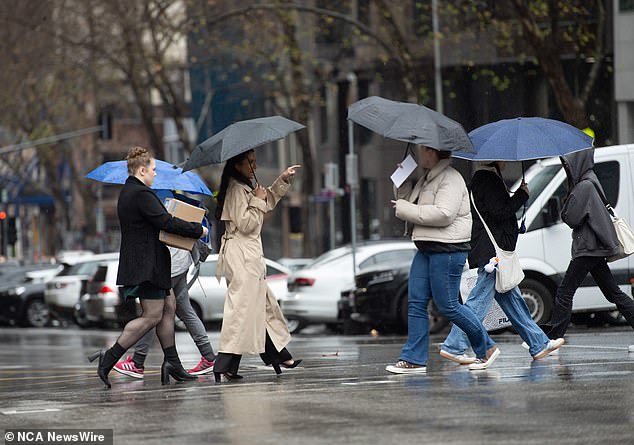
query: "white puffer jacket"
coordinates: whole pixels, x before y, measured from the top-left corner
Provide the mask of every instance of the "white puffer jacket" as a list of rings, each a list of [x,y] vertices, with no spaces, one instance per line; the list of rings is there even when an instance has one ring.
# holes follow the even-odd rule
[[[408,223],[414,224],[412,235],[412,241],[431,241],[449,243],[470,242],[472,221],[468,191],[464,180],[460,173],[450,166],[452,159],[442,159],[417,182],[413,189],[410,182],[403,184],[396,192],[396,217]]]

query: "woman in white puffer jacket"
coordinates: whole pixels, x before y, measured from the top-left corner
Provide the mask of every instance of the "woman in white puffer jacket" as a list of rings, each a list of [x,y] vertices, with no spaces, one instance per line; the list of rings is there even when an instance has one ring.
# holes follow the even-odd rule
[[[423,147],[421,163],[425,173],[412,189],[411,183],[404,184],[396,193],[398,199],[392,202],[396,212],[396,217],[405,221],[406,225],[413,224],[412,238],[418,249],[411,266],[408,287],[408,339],[401,352],[399,360],[395,365],[387,365],[386,370],[393,373],[405,374],[426,372],[429,346],[429,324],[427,308],[431,297],[442,314],[466,333],[477,357],[476,361],[469,365],[469,369],[484,369],[491,365],[500,352],[475,314],[458,301],[460,280],[468,253],[472,222],[468,191],[463,178],[451,165],[450,152]]]

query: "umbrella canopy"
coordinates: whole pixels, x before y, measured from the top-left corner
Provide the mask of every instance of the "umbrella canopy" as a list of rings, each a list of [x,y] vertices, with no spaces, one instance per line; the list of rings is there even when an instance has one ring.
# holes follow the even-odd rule
[[[561,156],[593,147],[593,138],[582,131],[566,123],[555,120],[537,117],[519,117],[512,119],[500,120],[477,128],[468,134],[477,153],[455,152],[454,156],[459,158],[477,161],[517,161],[538,159],[550,157]]]
[[[164,161],[156,160],[156,169],[157,173],[151,188],[159,190],[181,190],[190,193],[212,195],[212,193],[202,180],[194,172],[187,172],[183,173],[182,169]],[[86,175],[87,178],[106,183],[120,184],[124,184],[129,176],[127,169],[127,161],[108,161]]]
[[[464,151],[474,151],[471,142],[462,126],[457,122],[433,110],[421,105],[394,101],[375,96],[372,96],[361,100],[351,105],[348,110],[348,119],[373,131],[387,138],[415,144],[421,144],[438,150],[449,151],[459,150]]]
[[[190,157],[183,165],[183,170],[186,171],[206,165],[221,163],[239,154],[254,148],[283,138],[295,131],[305,128],[304,125],[280,116],[273,116],[240,121],[230,125],[203,142],[195,148]]]

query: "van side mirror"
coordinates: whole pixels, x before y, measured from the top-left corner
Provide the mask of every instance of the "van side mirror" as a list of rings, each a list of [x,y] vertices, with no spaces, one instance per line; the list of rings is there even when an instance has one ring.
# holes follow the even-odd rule
[[[543,217],[544,227],[548,227],[557,224],[560,220],[561,204],[559,198],[552,196],[547,202],[546,206],[542,209],[542,213]]]

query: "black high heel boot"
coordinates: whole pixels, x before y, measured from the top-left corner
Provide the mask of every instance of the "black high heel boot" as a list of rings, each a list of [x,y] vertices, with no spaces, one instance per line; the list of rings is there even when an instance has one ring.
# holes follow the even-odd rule
[[[276,363],[274,362],[270,364],[272,365],[272,366],[275,371],[276,374],[278,375],[282,374],[281,368],[280,367],[280,363]]]
[[[108,389],[111,389],[111,384],[109,381],[108,375],[112,368],[112,366],[108,367],[104,362],[105,350],[100,350],[95,352],[88,356],[89,363],[92,362],[99,358],[97,373],[99,377]]]
[[[197,377],[191,375],[186,372],[182,366],[178,366],[168,361],[164,361],[161,368],[161,381],[162,385],[169,385],[170,381],[169,377],[171,376],[174,380],[179,381],[186,381],[197,380]]]

